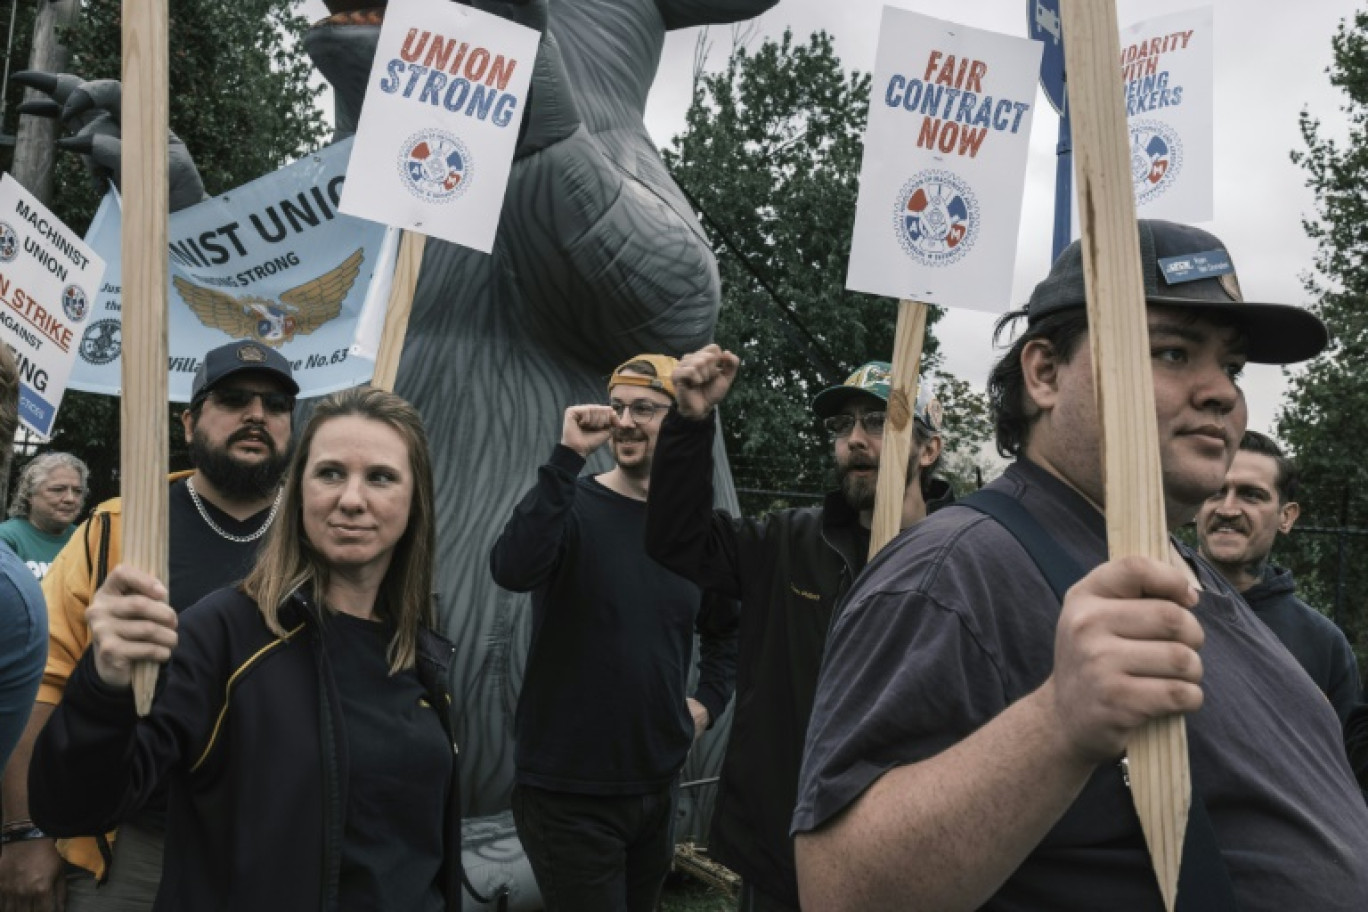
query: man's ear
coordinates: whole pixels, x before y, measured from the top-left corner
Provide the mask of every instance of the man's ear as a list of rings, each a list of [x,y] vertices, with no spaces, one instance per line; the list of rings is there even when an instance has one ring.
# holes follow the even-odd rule
[[[1278,531],[1283,534],[1289,534],[1300,514],[1300,505],[1296,502],[1288,502],[1280,508],[1279,522]]]
[[[918,455],[918,466],[922,471],[934,464],[941,454],[943,446],[942,438],[938,435],[933,435],[921,448]]]
[[[1057,352],[1049,341],[1044,339],[1033,339],[1024,345],[1020,357],[1025,393],[1037,411],[1048,410],[1054,407],[1059,389],[1059,369],[1061,365]]]
[[[187,444],[191,443],[193,437],[194,421],[192,413],[192,408],[188,407],[182,411],[180,417],[184,435],[184,439]]]

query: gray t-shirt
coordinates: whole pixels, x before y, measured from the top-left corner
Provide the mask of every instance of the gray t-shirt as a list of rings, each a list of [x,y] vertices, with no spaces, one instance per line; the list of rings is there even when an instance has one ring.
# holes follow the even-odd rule
[[[1059,601],[1015,537],[993,520],[968,508],[946,507],[902,535],[866,568],[831,631],[808,736],[793,831],[813,831],[845,808],[888,769],[931,757],[959,741],[1042,684],[1051,670]],[[1286,650],[1211,567],[1184,549],[1205,588],[1195,612],[1203,627],[1204,707],[1187,718],[1193,780],[1205,799],[1242,912],[1305,910],[1356,912],[1368,908],[1368,810],[1349,770],[1335,712]],[[1160,910],[1162,904],[1129,793],[1117,764],[1100,765],[1077,801],[984,908],[994,910]],[[1017,498],[1083,568],[1092,568],[1105,559],[1105,519],[1086,501],[1046,471],[1020,460],[990,487]]]

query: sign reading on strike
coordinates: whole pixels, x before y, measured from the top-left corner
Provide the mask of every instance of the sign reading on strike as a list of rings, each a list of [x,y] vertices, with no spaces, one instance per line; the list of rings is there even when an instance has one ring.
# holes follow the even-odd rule
[[[487,252],[493,245],[540,38],[537,32],[494,15],[449,0],[393,0],[388,4],[366,93],[341,204],[342,211]]]
[[[22,425],[43,439],[50,439],[53,425],[105,266],[105,262],[8,173],[0,179],[0,338],[13,350],[20,373],[19,417]]]
[[[1036,81],[1042,56],[1040,42],[972,29],[894,8],[884,9],[873,81],[847,287],[854,290],[930,303],[993,311],[1004,310],[1009,302]]]

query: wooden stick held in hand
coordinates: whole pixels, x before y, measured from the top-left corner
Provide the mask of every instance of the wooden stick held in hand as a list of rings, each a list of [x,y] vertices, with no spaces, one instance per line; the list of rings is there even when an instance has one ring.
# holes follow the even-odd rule
[[[1142,270],[1130,173],[1129,134],[1124,112],[1118,31],[1114,0],[1064,0],[1061,13],[1069,78],[1068,84],[1094,374],[1102,428],[1107,530],[1111,558],[1139,554],[1163,561],[1169,556]],[[1133,737],[1128,749],[1132,793],[1167,909],[1175,908],[1178,878],[1191,795],[1185,722],[1180,715],[1148,723]]]
[[[122,561],[166,581],[168,577],[168,426],[166,301],[168,260],[167,233],[169,210],[167,162],[168,110],[168,25],[166,0],[124,0],[122,11],[123,68],[122,141],[123,230],[122,235],[123,332],[121,421]],[[133,687],[139,716],[150,711],[159,665],[144,661],[134,668]]]
[[[900,532],[906,486],[907,467],[912,449],[913,422],[918,392],[918,378],[929,305],[919,301],[901,300],[899,306],[896,328],[887,416],[882,441],[869,553],[871,559]]]

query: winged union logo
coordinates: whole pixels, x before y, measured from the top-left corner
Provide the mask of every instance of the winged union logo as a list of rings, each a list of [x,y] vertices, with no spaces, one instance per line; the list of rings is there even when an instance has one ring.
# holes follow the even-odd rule
[[[364,250],[360,247],[343,262],[325,274],[281,294],[279,301],[253,295],[235,296],[225,292],[196,285],[177,276],[172,282],[185,303],[205,326],[218,329],[235,338],[252,338],[264,344],[277,348],[290,342],[297,335],[310,334],[340,314],[342,304],[357,278],[364,258]]]

